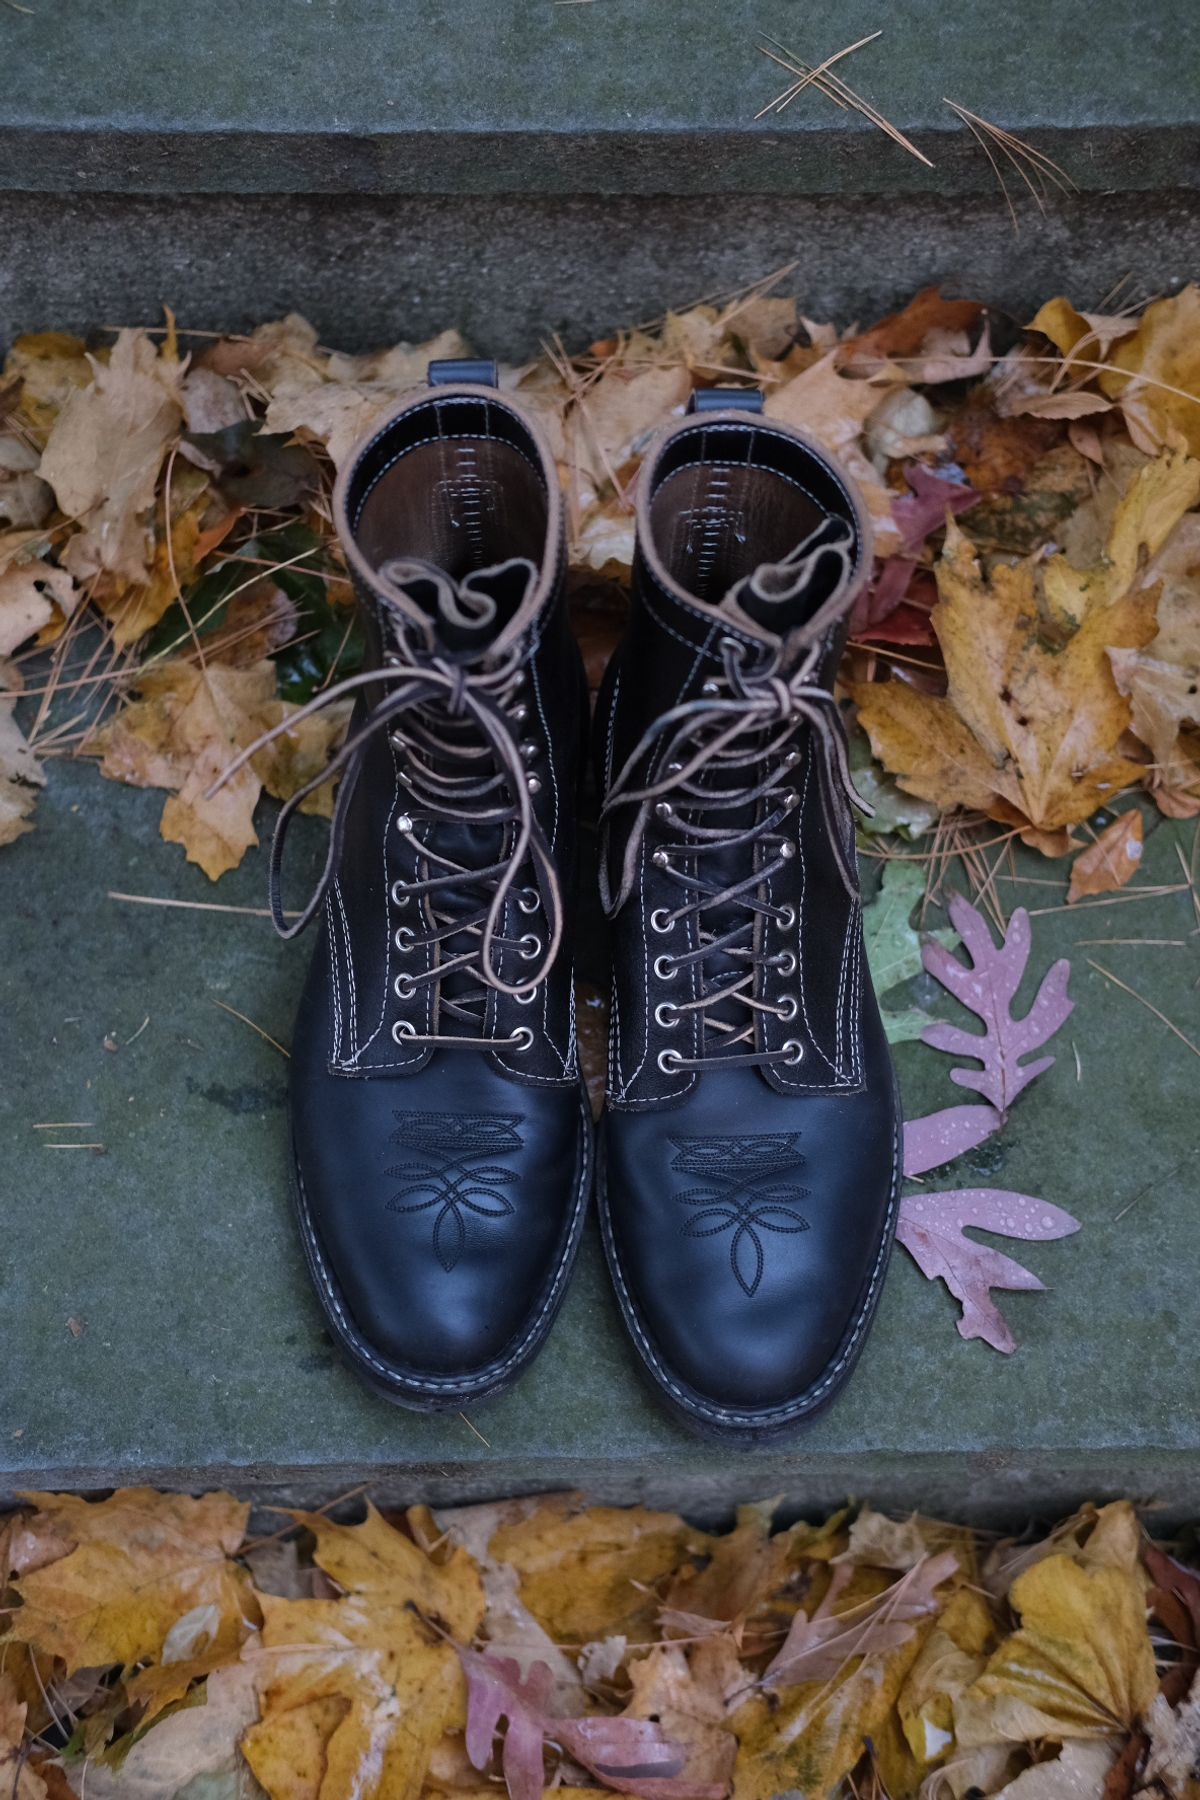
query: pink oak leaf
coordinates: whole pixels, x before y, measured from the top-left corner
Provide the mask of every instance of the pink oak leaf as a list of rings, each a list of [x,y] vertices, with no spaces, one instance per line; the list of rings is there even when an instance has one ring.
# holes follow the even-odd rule
[[[650,1721],[599,1715],[583,1718],[558,1718],[550,1710],[554,1674],[544,1662],[535,1662],[523,1681],[516,1661],[456,1646],[467,1679],[468,1697],[465,1745],[472,1766],[481,1771],[490,1765],[496,1731],[502,1719],[507,1721],[500,1762],[510,1800],[542,1800],[544,1781],[543,1746],[548,1739],[605,1784],[642,1800],[723,1800],[727,1783],[677,1779],[686,1759],[684,1750],[667,1739],[658,1725]]]
[[[1027,1195],[994,1189],[979,1188],[907,1196],[902,1203],[896,1235],[928,1279],[942,1279],[963,1308],[956,1328],[964,1339],[980,1338],[1002,1353],[1009,1354],[1016,1348],[1012,1333],[990,1296],[990,1288],[1012,1291],[1042,1291],[1044,1283],[1010,1257],[965,1237],[963,1228],[972,1227],[1028,1241],[1046,1241],[1069,1236],[1081,1228],[1078,1220],[1061,1208]]]
[[[960,1105],[904,1123],[903,1172],[908,1179],[918,1177],[952,1160],[976,1147],[1001,1127],[1001,1116],[988,1106]]]
[[[899,1647],[914,1637],[913,1622],[939,1609],[935,1588],[953,1576],[960,1565],[953,1551],[925,1556],[890,1587],[836,1615],[832,1610],[854,1570],[847,1563],[836,1569],[826,1596],[810,1617],[801,1609],[794,1614],[785,1641],[763,1675],[763,1686],[797,1685],[803,1682],[837,1680],[851,1657],[883,1653]]]
[[[997,947],[981,914],[960,896],[951,898],[950,917],[972,960],[970,968],[935,941],[921,951],[925,968],[962,1003],[984,1020],[985,1032],[981,1035],[939,1021],[923,1031],[922,1042],[950,1054],[979,1060],[982,1070],[954,1069],[950,1079],[983,1095],[1002,1116],[1028,1083],[1054,1063],[1052,1055],[1024,1065],[1020,1059],[1045,1043],[1063,1024],[1074,1006],[1065,991],[1070,967],[1064,959],[1055,963],[1044,978],[1029,1011],[1021,1020],[1013,1017],[1011,1008],[1031,951],[1029,916],[1023,908],[1014,911],[1002,943]]]

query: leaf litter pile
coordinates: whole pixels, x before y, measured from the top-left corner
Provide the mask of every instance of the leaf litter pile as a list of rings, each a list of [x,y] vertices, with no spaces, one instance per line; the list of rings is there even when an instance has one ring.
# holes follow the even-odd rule
[[[437,1514],[298,1515],[271,1537],[246,1540],[246,1509],[224,1494],[189,1500],[137,1490],[94,1503],[40,1494],[0,1530],[5,1606],[0,1652],[0,1800],[442,1797],[616,1791],[647,1800],[758,1800],[782,1792],[947,1800],[1002,1792],[1019,1800],[1200,1799],[1200,1586],[1190,1542],[1155,1548],[1124,1504],[1083,1512],[1039,1543],[998,1542],[953,1526],[863,1512],[773,1531],[771,1506],[744,1508],[732,1533],[714,1538],[669,1515],[595,1508],[561,1497]],[[1070,1012],[1066,963],[1037,968],[1032,1003],[1016,1001],[1032,952],[1029,916],[1000,910],[994,877],[1015,839],[1069,865],[1069,902],[1111,893],[1137,876],[1145,819],[1200,816],[1200,288],[1098,314],[1053,299],[1024,328],[930,289],[865,331],[812,322],[767,286],[567,354],[557,345],[500,378],[548,434],[567,501],[573,615],[594,687],[621,630],[633,543],[633,489],[643,448],[697,385],[760,381],[768,415],[802,427],[841,459],[861,486],[875,523],[877,566],[855,616],[843,682],[856,786],[871,806],[859,848],[881,871],[864,923],[888,1035],[942,1051],[969,1100],[906,1124],[900,1243],[958,1302],[960,1336],[1015,1348],[993,1291],[1039,1289],[1038,1277],[967,1231],[1033,1241],[1069,1237],[1079,1222],[1045,1200],[983,1187],[934,1193],[922,1179],[998,1132]],[[361,661],[362,644],[329,509],[333,475],[359,436],[423,378],[427,360],[467,352],[456,333],[362,358],[329,353],[294,315],[237,339],[125,330],[90,345],[53,332],[17,341],[0,376],[0,845],[32,830],[47,758],[87,756],[106,777],[165,792],[160,833],[216,882],[256,844],[260,795],[287,798],[320,772],[346,723],[331,710],[298,723],[214,794],[210,786],[237,752]],[[984,1023],[983,1035],[935,1019],[911,999],[921,969]],[[603,1001],[582,994],[584,1064],[602,1088]],[[967,875],[976,904],[942,889],[951,866]]]
[[[1124,792],[1141,788],[1172,818],[1200,814],[1200,287],[1119,312],[1083,313],[1055,298],[1024,328],[927,289],[896,315],[841,335],[762,286],[721,306],[702,305],[569,356],[554,344],[528,365],[501,370],[502,385],[536,415],[554,448],[566,500],[575,615],[595,678],[618,633],[633,544],[633,486],[646,442],[699,385],[754,379],[766,389],[766,414],[804,429],[840,458],[863,489],[875,524],[877,570],[856,615],[845,679],[865,797],[879,802],[875,829],[917,836],[985,817],[1051,856],[1077,855],[1083,893],[1119,885],[1138,862],[1128,820],[1099,852],[1086,823]],[[211,797],[211,781],[235,753],[361,659],[361,643],[329,512],[331,478],[360,435],[423,377],[428,359],[468,351],[457,333],[363,357],[327,352],[295,315],[236,339],[124,330],[93,347],[53,331],[15,342],[0,381],[0,844],[30,829],[45,756],[94,756],[106,777],[166,791],[161,833],[215,880],[255,845],[259,794],[289,797],[321,768],[346,720],[333,709],[300,722]],[[307,804],[328,811],[327,790]]]
[[[434,1513],[424,1507],[337,1523],[327,1512],[287,1514],[278,1533],[247,1539],[247,1508],[222,1492],[194,1499],[133,1488],[97,1502],[38,1493],[3,1528],[5,1628],[0,1644],[0,1793],[11,1800],[461,1800],[619,1793],[641,1800],[762,1800],[781,1794],[934,1800],[1001,1794],[1008,1800],[1194,1800],[1200,1789],[1200,1576],[1187,1562],[1195,1543],[1152,1544],[1127,1502],[1083,1510],[1040,1541],[1005,1540],[916,1516],[899,1522],[868,1508],[777,1529],[774,1503],[741,1507],[733,1530],[713,1536],[673,1514],[599,1507],[558,1495]]]

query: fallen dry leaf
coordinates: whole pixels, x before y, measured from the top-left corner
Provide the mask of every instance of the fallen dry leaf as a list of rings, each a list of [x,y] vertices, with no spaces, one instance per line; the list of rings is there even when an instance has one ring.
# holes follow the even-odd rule
[[[21,1576],[17,1584],[22,1603],[9,1622],[12,1639],[64,1659],[68,1672],[111,1664],[130,1665],[159,1658],[166,1638],[179,1619],[197,1607],[212,1607],[210,1638],[235,1653],[256,1610],[249,1585],[231,1559],[243,1537],[249,1507],[224,1493],[212,1493],[198,1500],[134,1487],[95,1503],[70,1495],[35,1494],[28,1497],[38,1509],[27,1528],[35,1542],[44,1533],[56,1544],[66,1540],[74,1546],[61,1556]]]
[[[1073,858],[1067,899],[1069,904],[1086,897],[1116,890],[1126,885],[1139,868],[1143,849],[1143,832],[1141,814],[1135,809],[1129,809],[1108,825],[1093,844]]]
[[[246,849],[258,842],[252,816],[262,788],[285,799],[321,771],[349,716],[344,704],[308,718],[260,752],[209,798],[208,791],[237,753],[295,709],[275,698],[275,665],[267,658],[242,668],[212,661],[203,667],[180,659],[146,666],[139,675],[140,696],[98,735],[103,775],[138,786],[167,788],[172,794],[164,806],[160,830],[165,841],[179,843],[211,879],[238,865]],[[319,790],[304,803],[304,810],[329,812],[329,790]]]
[[[81,525],[64,552],[64,565],[80,579],[104,570],[138,583],[146,579],[147,545],[146,519],[154,504],[160,467],[183,418],[179,395],[180,367],[161,356],[145,332],[125,330],[119,334],[106,365],[95,364],[92,385],[69,389],[51,431],[38,473],[54,490],[60,509]]]
[[[27,1760],[28,1753],[23,1744],[27,1712],[26,1704],[18,1699],[13,1681],[6,1673],[0,1673],[0,1792],[6,1800],[48,1800],[48,1790],[45,1782]]]
[[[1114,1761],[1115,1754],[1111,1745],[1102,1740],[1073,1740],[1065,1744],[1057,1757],[1041,1762],[1024,1771],[1000,1790],[995,1800],[1103,1800],[1106,1779]]]
[[[36,803],[38,789],[45,784],[45,771],[14,718],[16,699],[0,697],[0,846],[11,843],[19,836],[33,829],[30,816]],[[22,684],[16,669],[0,660],[0,688],[18,692]]]
[[[1191,283],[1175,295],[1150,303],[1136,322],[1136,328],[1100,358],[1128,373],[1104,372],[1098,378],[1102,391],[1119,402],[1128,429],[1135,443],[1149,455],[1166,445],[1183,442],[1192,454],[1200,455],[1200,288]]]
[[[460,1548],[438,1564],[370,1507],[362,1525],[341,1527],[322,1515],[296,1515],[315,1536],[315,1560],[343,1592],[340,1599],[290,1600],[263,1596],[262,1652],[247,1654],[254,1669],[262,1717],[244,1736],[242,1749],[256,1777],[273,1800],[294,1800],[316,1794],[324,1800],[417,1800],[432,1751],[447,1731],[465,1725],[464,1681],[451,1639],[469,1642],[484,1614],[483,1592],[471,1558]]]
[[[1036,1742],[1046,1737],[1062,1743],[1074,1738],[1118,1738],[1133,1728],[1150,1708],[1158,1688],[1154,1656],[1146,1624],[1144,1577],[1117,1566],[1084,1563],[1069,1554],[1055,1554],[1026,1569],[1012,1584],[1008,1601],[1021,1617],[1021,1627],[1004,1641],[988,1660],[987,1668],[955,1706],[955,1731],[963,1745],[1002,1741]]]
[[[906,1645],[914,1636],[913,1621],[930,1616],[940,1610],[935,1591],[958,1571],[958,1558],[950,1551],[924,1557],[883,1592],[842,1612],[826,1610],[837,1591],[835,1586],[810,1618],[801,1610],[794,1617],[783,1645],[767,1667],[763,1682],[775,1688],[838,1678],[852,1658],[878,1655]]]
[[[270,434],[301,433],[321,443],[339,468],[358,441],[412,389],[423,383],[429,361],[466,356],[470,350],[456,331],[447,331],[423,345],[400,344],[389,351],[365,357],[323,356],[316,348],[315,332],[308,340],[303,321],[296,321],[295,354],[287,343],[273,345],[253,369],[258,386],[270,396],[263,427]]]
[[[544,1784],[544,1744],[549,1739],[608,1787],[648,1800],[723,1800],[726,1780],[692,1781],[681,1777],[685,1755],[654,1722],[628,1717],[597,1716],[574,1719],[555,1716],[547,1710],[552,1678],[544,1665],[536,1664],[523,1681],[515,1662],[460,1647],[459,1653],[469,1690],[465,1744],[472,1765],[482,1772],[492,1763],[494,1741],[501,1719],[506,1722],[500,1761],[510,1800],[541,1800]]]
[[[176,1712],[136,1739],[117,1769],[87,1758],[70,1770],[78,1800],[175,1800],[176,1796],[212,1795],[214,1800],[256,1800],[258,1791],[238,1750],[239,1738],[259,1717],[250,1665],[236,1663],[209,1675],[202,1701]]]
[[[1161,1693],[1155,1696],[1148,1713],[1146,1723],[1149,1736],[1149,1750],[1141,1778],[1141,1791],[1151,1794],[1165,1790],[1172,1800],[1195,1800],[1200,1787],[1200,1679],[1198,1675],[1189,1693],[1179,1706],[1173,1709]]]
[[[7,657],[55,621],[62,622],[72,616],[82,596],[69,572],[41,559],[12,563],[0,576],[0,657]]]
[[[677,1515],[625,1508],[585,1507],[577,1496],[550,1496],[525,1519],[499,1527],[488,1549],[494,1560],[513,1564],[519,1576],[521,1600],[559,1645],[580,1644],[620,1632],[634,1639],[650,1636],[657,1607],[654,1585],[677,1572],[692,1556],[706,1552],[707,1536],[688,1527]]]
[[[1118,743],[1130,720],[1130,707],[1115,685],[1107,654],[1109,648],[1143,648],[1155,633],[1155,593],[1140,589],[1088,610],[1074,630],[1062,629],[1054,642],[1038,606],[1036,558],[997,567],[985,578],[970,540],[951,525],[937,570],[940,599],[931,617],[946,663],[948,690],[946,698],[923,694],[899,681],[847,684],[875,753],[905,789],[944,808],[962,806],[1013,825],[1036,847],[1057,851],[1054,833],[1081,821],[1142,775],[1140,767],[1119,753]]]

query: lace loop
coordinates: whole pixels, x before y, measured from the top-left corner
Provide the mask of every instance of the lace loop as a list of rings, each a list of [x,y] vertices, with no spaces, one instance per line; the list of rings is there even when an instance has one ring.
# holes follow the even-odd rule
[[[706,682],[697,698],[680,703],[653,722],[643,735],[609,789],[601,817],[606,841],[617,811],[632,806],[639,809],[625,844],[621,881],[613,894],[607,854],[601,856],[602,897],[610,914],[626,903],[636,883],[643,841],[653,819],[671,839],[656,845],[652,862],[682,893],[675,907],[658,906],[649,920],[659,934],[689,919],[698,939],[693,948],[671,954],[672,967],[694,969],[699,997],[671,1004],[674,1021],[690,1016],[698,1023],[701,1042],[697,1055],[669,1052],[670,1072],[700,1070],[719,1060],[722,1066],[798,1061],[796,1039],[773,1051],[759,1048],[759,1022],[765,1015],[786,1021],[796,1016],[796,1001],[775,1004],[756,993],[757,971],[787,967],[778,952],[766,953],[759,941],[760,923],[795,924],[795,909],[769,900],[767,884],[793,857],[796,845],[778,829],[799,800],[788,779],[799,757],[793,743],[798,730],[808,727],[838,872],[849,896],[858,899],[854,851],[836,822],[843,797],[869,815],[872,810],[853,787],[841,718],[835,700],[818,676],[824,644],[814,640],[793,672],[781,671],[779,650],[770,650],[751,667],[742,641],[726,637],[721,644],[723,680]],[[637,776],[653,755],[662,773],[647,782]],[[707,874],[705,859],[725,855],[726,873]],[[747,867],[746,875],[729,878],[730,852]]]
[[[478,932],[477,948],[436,966],[426,978],[439,980],[456,969],[475,968],[488,988],[515,998],[544,981],[557,955],[563,932],[562,902],[553,856],[536,813],[523,757],[506,716],[505,703],[519,674],[523,656],[516,650],[481,670],[434,655],[407,664],[388,659],[382,667],[352,675],[325,690],[243,750],[208,791],[213,794],[264,747],[328,705],[367,689],[384,689],[383,695],[317,776],[289,798],[279,814],[270,853],[270,912],[281,937],[291,940],[306,928],[320,907],[339,862],[349,809],[369,741],[403,721],[418,743],[410,746],[409,787],[422,787],[422,809],[431,818],[471,825],[512,825],[513,837],[503,856],[483,870],[468,869],[452,863],[415,837],[413,843],[427,863],[442,863],[442,872],[406,885],[408,895],[418,897],[454,885],[490,885],[490,900],[479,916],[421,934],[437,941],[455,934]],[[333,776],[343,775],[335,800],[326,859],[315,889],[297,919],[289,923],[282,908],[282,859],[288,824],[303,801]],[[496,970],[494,956],[506,903],[513,890],[538,895],[549,925],[545,946],[532,971],[527,966],[511,984]],[[440,738],[430,730],[429,709],[471,728],[472,743],[458,734]],[[448,775],[420,757],[420,747],[466,765],[467,775]],[[483,758],[494,766],[480,777],[471,775],[469,765]]]

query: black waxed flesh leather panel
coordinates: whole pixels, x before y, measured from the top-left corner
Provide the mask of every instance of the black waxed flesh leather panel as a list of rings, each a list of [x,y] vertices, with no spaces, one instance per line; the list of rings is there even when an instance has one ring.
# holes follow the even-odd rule
[[[616,1251],[633,1306],[662,1365],[697,1395],[729,1408],[777,1408],[819,1383],[834,1362],[861,1307],[893,1224],[893,1101],[885,1046],[880,1057],[881,1087],[851,1096],[768,1097],[753,1070],[736,1070],[708,1079],[681,1104],[663,1112],[610,1115],[605,1122],[605,1203]]]
[[[570,1235],[577,1201],[581,1121],[578,1090],[518,1088],[478,1052],[440,1053],[415,1079],[399,1074],[384,1079],[354,1080],[330,1073],[321,1052],[329,1029],[330,994],[326,958],[318,954],[312,967],[294,1033],[291,1074],[293,1142],[323,1253],[348,1320],[383,1361],[434,1376],[467,1375],[500,1357],[535,1317]],[[476,1133],[468,1143],[430,1124],[440,1116]],[[328,1312],[331,1296],[318,1290]]]
[[[831,688],[870,533],[844,475],[780,426],[690,421],[668,434],[643,467],[644,496],[629,629],[604,686],[595,731],[603,797],[602,848],[613,938],[613,1002],[601,1196],[606,1247],[636,1352],[669,1405],[697,1429],[752,1439],[811,1417],[847,1377],[876,1306],[894,1231],[899,1184],[899,1114],[892,1066],[865,960],[843,737]]]
[[[586,684],[566,611],[561,517],[548,460],[513,405],[440,388],[384,424],[363,445],[339,485],[336,506],[366,627],[370,681],[359,687],[338,805],[334,866],[292,1044],[291,1117],[300,1228],[315,1289],[333,1335],[360,1375],[392,1400],[421,1409],[460,1405],[507,1387],[537,1351],[561,1300],[578,1241],[590,1170],[590,1122],[578,1070],[574,1031],[571,930]],[[564,936],[550,958],[554,895],[563,896]],[[485,971],[483,929],[490,922],[495,944]]]

